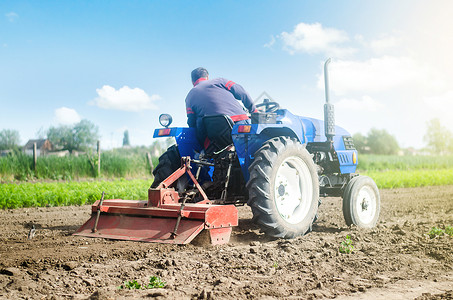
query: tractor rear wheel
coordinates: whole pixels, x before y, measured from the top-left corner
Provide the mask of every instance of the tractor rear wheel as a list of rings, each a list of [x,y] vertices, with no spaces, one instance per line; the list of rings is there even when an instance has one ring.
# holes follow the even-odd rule
[[[277,137],[266,142],[255,154],[254,162],[249,167],[250,178],[247,184],[247,188],[249,192],[249,198],[248,205],[252,208],[253,219],[265,233],[273,237],[292,238],[309,232],[317,215],[319,196],[319,189],[318,178],[312,157],[302,144],[296,140],[288,137]]]
[[[347,225],[349,226],[353,224],[363,228],[371,228],[375,226],[378,220],[380,209],[380,198],[379,191],[374,181],[369,177],[360,175],[351,179],[344,190],[343,199],[343,214]]]
[[[181,166],[181,157],[177,146],[173,145],[167,149],[167,151],[162,154],[159,158],[159,163],[153,171],[154,178],[154,182],[152,183],[151,188],[155,188],[164,180]]]

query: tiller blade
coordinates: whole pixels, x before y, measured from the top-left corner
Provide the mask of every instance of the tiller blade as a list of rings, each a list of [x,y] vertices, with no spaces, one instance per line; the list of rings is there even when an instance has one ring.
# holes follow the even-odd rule
[[[92,205],[92,217],[76,231],[75,235],[90,237],[99,237],[111,239],[179,244],[188,244],[204,229],[208,230],[212,245],[228,243],[232,230],[232,226],[238,226],[238,211],[234,205],[215,205],[211,203],[190,171],[190,158],[183,158],[183,166],[172,174],[155,189],[148,189],[148,201],[138,200],[123,200],[119,199],[103,200],[104,196]],[[170,185],[185,173],[189,174],[192,180],[205,200],[197,203],[186,204],[184,199],[181,203],[179,195]]]

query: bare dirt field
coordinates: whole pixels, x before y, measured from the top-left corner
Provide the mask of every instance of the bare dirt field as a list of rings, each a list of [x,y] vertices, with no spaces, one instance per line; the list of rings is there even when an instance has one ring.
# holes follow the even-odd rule
[[[319,211],[319,218],[310,234],[292,240],[268,239],[250,222],[251,214],[249,207],[239,207],[240,223],[233,231],[231,243],[223,246],[165,245],[85,238],[70,235],[90,217],[90,206],[75,207],[31,208],[0,211],[0,299],[112,299],[142,298],[195,299],[318,299],[322,298],[357,299],[453,299],[453,238],[446,235],[431,239],[426,235],[434,225],[441,228],[453,225],[453,186],[381,190],[381,216],[377,227],[373,229],[348,228],[343,221],[340,198],[324,198]],[[146,284],[151,276],[159,276],[166,284],[165,288],[136,290],[118,289],[125,281],[134,280]],[[350,254],[339,253],[339,245],[349,234],[355,250]],[[26,238],[33,223],[37,227],[34,239]]]

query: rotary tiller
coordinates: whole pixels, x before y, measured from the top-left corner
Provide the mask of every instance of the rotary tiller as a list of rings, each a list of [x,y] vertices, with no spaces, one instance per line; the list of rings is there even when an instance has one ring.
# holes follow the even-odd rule
[[[150,188],[148,192],[148,200],[125,200],[119,199],[103,200],[104,196],[92,205],[92,217],[78,229],[75,235],[90,237],[99,237],[111,239],[179,244],[188,244],[203,230],[208,230],[212,245],[228,243],[233,227],[238,225],[238,211],[234,205],[217,205],[208,199],[202,188],[190,170],[191,158],[183,157],[181,167],[159,184],[157,188]],[[196,188],[190,193],[185,193],[184,198],[180,198],[179,193],[170,185],[186,174],[190,177]],[[189,197],[196,193],[202,196],[203,200],[196,203],[186,203]]]

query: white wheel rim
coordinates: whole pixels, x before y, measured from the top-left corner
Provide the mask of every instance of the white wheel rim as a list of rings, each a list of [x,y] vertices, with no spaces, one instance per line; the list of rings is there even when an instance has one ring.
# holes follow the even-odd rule
[[[277,210],[282,218],[287,222],[291,224],[296,224],[304,220],[310,210],[313,194],[313,184],[310,170],[305,162],[300,157],[292,156],[284,160],[277,170],[276,177],[274,183],[274,197]]]
[[[376,195],[373,189],[369,186],[365,185],[359,191],[356,199],[355,200],[355,206],[357,214],[359,221],[365,224],[368,224],[372,222],[375,216],[376,210],[377,201],[376,199]]]

